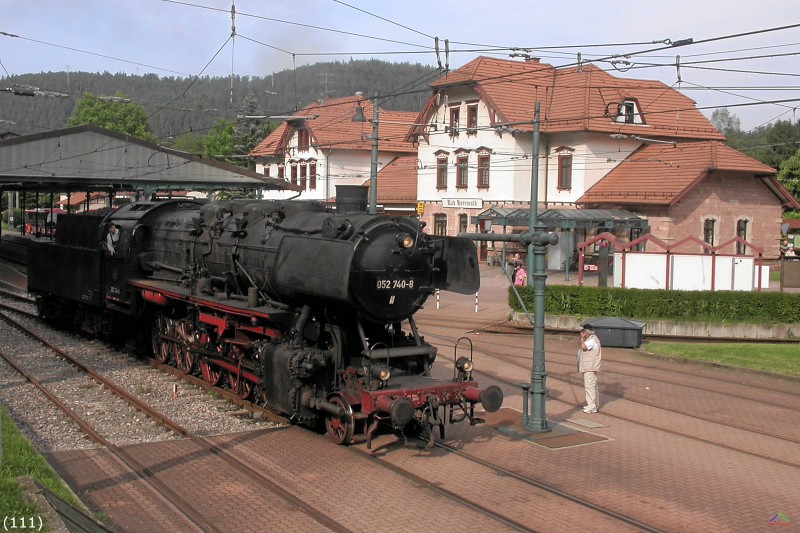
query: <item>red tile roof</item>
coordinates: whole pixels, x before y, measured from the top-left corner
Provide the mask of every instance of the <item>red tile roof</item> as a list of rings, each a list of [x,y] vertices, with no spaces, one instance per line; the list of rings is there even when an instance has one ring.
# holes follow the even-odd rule
[[[534,103],[540,101],[541,132],[546,133],[585,131],[674,138],[719,140],[725,139],[695,106],[692,100],[660,82],[655,81],[617,78],[590,64],[572,68],[556,69],[550,65],[536,62],[522,62],[483,57],[479,57],[431,84],[435,92],[451,86],[472,85],[494,114],[492,124],[519,123],[515,128],[530,131],[532,126]],[[613,119],[617,112],[617,105],[624,100],[633,100],[637,102],[644,124],[631,124],[617,123]],[[426,122],[433,108],[434,94],[418,117],[416,122]]]
[[[379,204],[415,203],[417,199],[417,159],[416,155],[397,157],[382,168],[378,174],[377,183],[378,191],[377,198]],[[369,179],[362,185],[369,186]]]
[[[325,149],[352,150],[371,150],[370,138],[372,130],[371,121],[373,114],[373,103],[361,96],[352,96],[343,98],[327,99],[321,103],[315,102],[292,114],[297,117],[309,117],[309,120],[285,120],[250,153],[251,156],[272,156],[281,154],[286,148],[288,140],[298,126],[305,124],[309,130],[312,145]],[[416,153],[417,147],[403,140],[416,117],[416,113],[395,111],[379,108],[378,133],[380,151]],[[367,122],[352,122],[357,105],[361,105]]]
[[[759,177],[775,177],[775,170],[717,141],[646,145],[638,149],[585,193],[576,203],[583,204],[595,204],[599,203],[672,205],[712,171],[726,171],[752,174]],[[781,195],[789,195],[782,201],[795,200],[781,186],[772,189]],[[771,185],[778,184],[773,178]]]

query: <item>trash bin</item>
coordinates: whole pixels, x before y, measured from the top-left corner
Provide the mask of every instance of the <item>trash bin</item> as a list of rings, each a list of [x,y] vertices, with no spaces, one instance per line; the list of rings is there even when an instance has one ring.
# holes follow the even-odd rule
[[[593,328],[602,346],[628,348],[637,348],[641,345],[645,323],[616,317],[605,317],[587,320],[580,325],[583,326],[588,325]]]

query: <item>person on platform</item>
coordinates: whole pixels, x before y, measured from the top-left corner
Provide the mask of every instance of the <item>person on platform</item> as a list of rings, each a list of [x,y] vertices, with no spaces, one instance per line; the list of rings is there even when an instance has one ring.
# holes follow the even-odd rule
[[[599,408],[599,403],[597,381],[597,373],[601,368],[601,361],[602,355],[600,342],[591,325],[587,324],[582,327],[580,334],[580,349],[578,352],[578,371],[583,373],[586,399],[586,404],[583,408],[583,413],[597,413]]]
[[[527,275],[524,267],[520,264],[515,270],[513,279],[514,281],[514,285],[518,286],[522,286],[526,285],[527,281]]]

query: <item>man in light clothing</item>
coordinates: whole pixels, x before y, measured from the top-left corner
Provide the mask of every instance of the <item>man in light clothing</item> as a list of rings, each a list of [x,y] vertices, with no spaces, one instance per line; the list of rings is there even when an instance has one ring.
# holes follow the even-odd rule
[[[601,345],[591,325],[588,324],[583,326],[580,334],[581,342],[581,349],[578,354],[578,371],[583,373],[586,398],[586,406],[582,408],[584,413],[596,413],[599,407],[598,400],[597,373],[601,368]]]
[[[119,234],[117,226],[113,224],[111,224],[108,229],[106,237],[106,247],[108,252],[111,256],[115,256],[115,247],[119,240]]]

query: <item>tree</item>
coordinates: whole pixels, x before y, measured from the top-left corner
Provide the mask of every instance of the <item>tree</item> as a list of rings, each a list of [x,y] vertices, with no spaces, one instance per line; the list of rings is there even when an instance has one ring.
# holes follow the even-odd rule
[[[800,145],[800,128],[788,121],[777,121],[771,128],[766,135],[766,139],[768,147],[763,162],[774,168],[780,168],[782,162],[795,155],[797,150]]]
[[[795,154],[782,162],[778,174],[778,179],[783,186],[793,194],[795,198],[800,198],[800,148],[795,153]]]
[[[72,115],[66,122],[66,126],[76,126],[86,124],[90,124],[152,142],[153,138],[148,122],[148,117],[141,105],[131,102],[118,91],[113,98],[102,98],[90,93],[84,93],[77,103]]]
[[[189,132],[178,135],[169,146],[173,149],[193,154],[199,155],[203,153],[204,143],[204,139],[196,134]]]
[[[246,159],[232,158],[228,156],[236,155],[235,130],[235,125],[231,122],[224,119],[220,119],[214,125],[211,132],[206,135],[203,140],[203,157],[212,158],[225,161],[225,162],[242,166],[246,165]]]
[[[727,108],[718,108],[712,112],[711,118],[710,120],[713,126],[722,134],[728,136],[732,133],[741,133],[741,128],[740,121],[738,117],[730,112]]]

